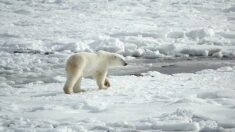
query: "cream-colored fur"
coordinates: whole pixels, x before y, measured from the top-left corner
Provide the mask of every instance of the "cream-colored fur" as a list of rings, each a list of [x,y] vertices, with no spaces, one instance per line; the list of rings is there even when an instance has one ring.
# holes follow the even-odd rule
[[[123,66],[127,65],[123,56],[119,55],[119,54],[102,51],[95,53],[82,52],[72,55],[67,61],[66,65],[66,69],[67,79],[64,88],[64,92],[67,94],[71,94],[72,92],[76,93],[84,91],[81,88],[81,83],[82,77],[93,77],[96,81],[99,88],[100,89],[106,89],[111,86],[110,85],[110,84],[107,78],[106,79],[107,73],[109,68],[111,68],[119,66]]]

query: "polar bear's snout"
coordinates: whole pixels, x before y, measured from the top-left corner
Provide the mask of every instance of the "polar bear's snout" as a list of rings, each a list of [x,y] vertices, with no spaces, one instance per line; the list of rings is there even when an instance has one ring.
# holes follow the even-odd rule
[[[129,64],[127,62],[123,60],[123,65],[126,66]]]
[[[127,66],[129,64],[124,60],[126,59],[120,58],[121,62],[121,66]]]

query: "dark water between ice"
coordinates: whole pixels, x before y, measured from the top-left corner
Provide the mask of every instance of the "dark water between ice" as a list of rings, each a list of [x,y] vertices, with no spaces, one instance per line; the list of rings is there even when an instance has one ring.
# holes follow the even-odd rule
[[[227,58],[223,59],[213,58],[193,58],[189,59],[136,59],[129,61],[129,66],[118,69],[115,69],[110,71],[110,75],[134,75],[138,76],[142,73],[144,73],[150,71],[157,71],[164,74],[186,73],[192,73],[205,69],[215,69],[226,66],[235,66],[235,59]]]

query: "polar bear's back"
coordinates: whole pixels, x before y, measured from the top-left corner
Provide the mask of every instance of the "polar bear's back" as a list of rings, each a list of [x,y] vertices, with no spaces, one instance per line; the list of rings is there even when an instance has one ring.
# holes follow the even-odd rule
[[[70,65],[76,65],[77,69],[79,69],[83,71],[83,76],[89,76],[93,74],[97,69],[99,66],[99,59],[98,55],[94,53],[84,52],[80,52],[78,53],[77,53],[73,55],[68,59],[67,66]]]
[[[77,53],[73,55],[67,60],[72,61],[73,61],[77,63],[84,63],[84,61],[87,62],[92,60],[93,59],[97,58],[97,55],[94,53],[84,52],[81,52]]]
[[[96,53],[84,52],[81,52],[77,53],[71,56],[80,57],[93,58],[97,56],[97,54]]]

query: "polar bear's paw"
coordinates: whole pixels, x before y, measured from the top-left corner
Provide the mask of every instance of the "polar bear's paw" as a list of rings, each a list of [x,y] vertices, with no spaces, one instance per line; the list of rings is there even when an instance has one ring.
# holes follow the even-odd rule
[[[86,91],[82,89],[81,89],[74,89],[73,92],[76,93],[81,93]]]
[[[70,89],[66,84],[63,89],[65,94],[71,94],[72,93],[72,89]]]
[[[110,83],[106,77],[104,84],[107,88],[111,86]]]

